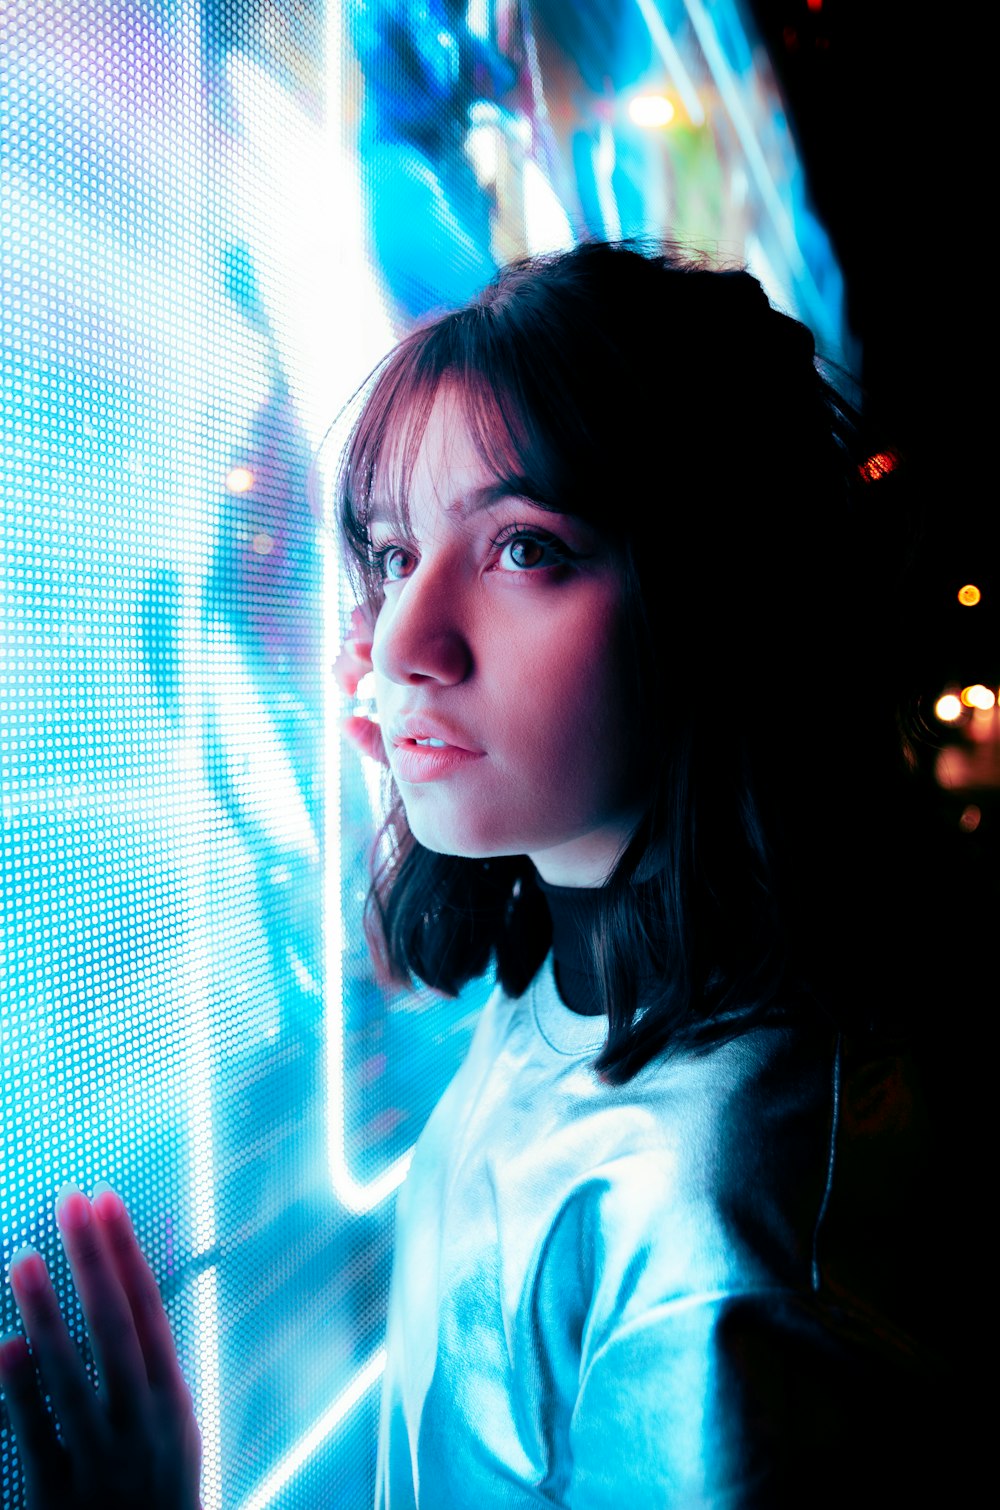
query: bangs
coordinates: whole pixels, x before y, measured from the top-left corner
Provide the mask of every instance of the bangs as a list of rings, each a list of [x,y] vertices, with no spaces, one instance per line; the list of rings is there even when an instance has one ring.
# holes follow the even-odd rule
[[[559,509],[557,486],[553,486],[553,459],[536,422],[511,350],[495,337],[489,310],[477,307],[459,312],[407,337],[392,351],[376,374],[346,444],[336,482],[337,519],[348,576],[359,599],[379,601],[383,587],[373,559],[369,523],[373,508],[404,537],[410,532],[409,485],[433,405],[443,384],[452,392],[480,458],[492,480],[514,494],[526,496],[543,508]]]

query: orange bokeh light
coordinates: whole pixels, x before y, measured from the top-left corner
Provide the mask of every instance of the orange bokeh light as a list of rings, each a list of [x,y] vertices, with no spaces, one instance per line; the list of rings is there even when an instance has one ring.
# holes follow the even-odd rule
[[[893,471],[898,464],[898,458],[890,451],[873,453],[860,467],[859,471],[864,478],[869,481],[875,481]]]

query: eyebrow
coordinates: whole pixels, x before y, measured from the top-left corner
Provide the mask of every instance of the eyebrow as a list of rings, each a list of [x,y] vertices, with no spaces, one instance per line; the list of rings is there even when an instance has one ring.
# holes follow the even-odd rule
[[[520,500],[547,512],[553,511],[534,497],[531,489],[522,478],[499,481],[474,490],[445,504],[445,512],[463,519],[470,515],[507,498]],[[383,502],[375,501],[372,506],[366,521],[368,529],[377,524],[392,522]]]

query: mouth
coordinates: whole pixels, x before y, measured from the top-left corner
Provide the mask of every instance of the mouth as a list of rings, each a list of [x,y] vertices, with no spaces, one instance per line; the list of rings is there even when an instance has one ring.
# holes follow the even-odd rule
[[[470,750],[430,737],[426,739],[408,738],[394,740],[392,764],[394,775],[406,784],[434,781],[446,777],[483,758],[483,752]]]
[[[482,751],[469,746],[464,746],[453,740],[445,739],[439,736],[429,734],[423,735],[397,734],[392,736],[392,744],[397,749],[444,750],[453,750],[472,755],[481,755]]]

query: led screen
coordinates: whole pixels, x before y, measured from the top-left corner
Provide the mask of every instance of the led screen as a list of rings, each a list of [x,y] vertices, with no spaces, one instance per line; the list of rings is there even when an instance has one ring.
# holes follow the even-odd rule
[[[87,1343],[52,1217],[58,1187],[106,1178],[124,1194],[163,1291],[203,1433],[205,1510],[371,1506],[394,1202],[416,1135],[462,1057],[492,981],[487,975],[455,1000],[377,985],[360,929],[369,858],[384,799],[375,765],[341,743],[337,722],[347,710],[330,673],[351,607],[324,501],[347,402],[381,355],[417,320],[473,296],[503,260],[594,236],[663,235],[751,265],[777,302],[809,321],[832,357],[851,358],[839,272],[809,205],[768,63],[735,5],[669,0],[294,3],[290,0],[8,0],[0,13],[0,466],[3,602],[0,696],[3,823],[0,1212],[4,1264],[26,1242],[45,1252],[78,1342]],[[17,1455],[0,1421],[0,1482],[5,1510],[22,1505]],[[0,1327],[17,1321],[6,1284]]]

